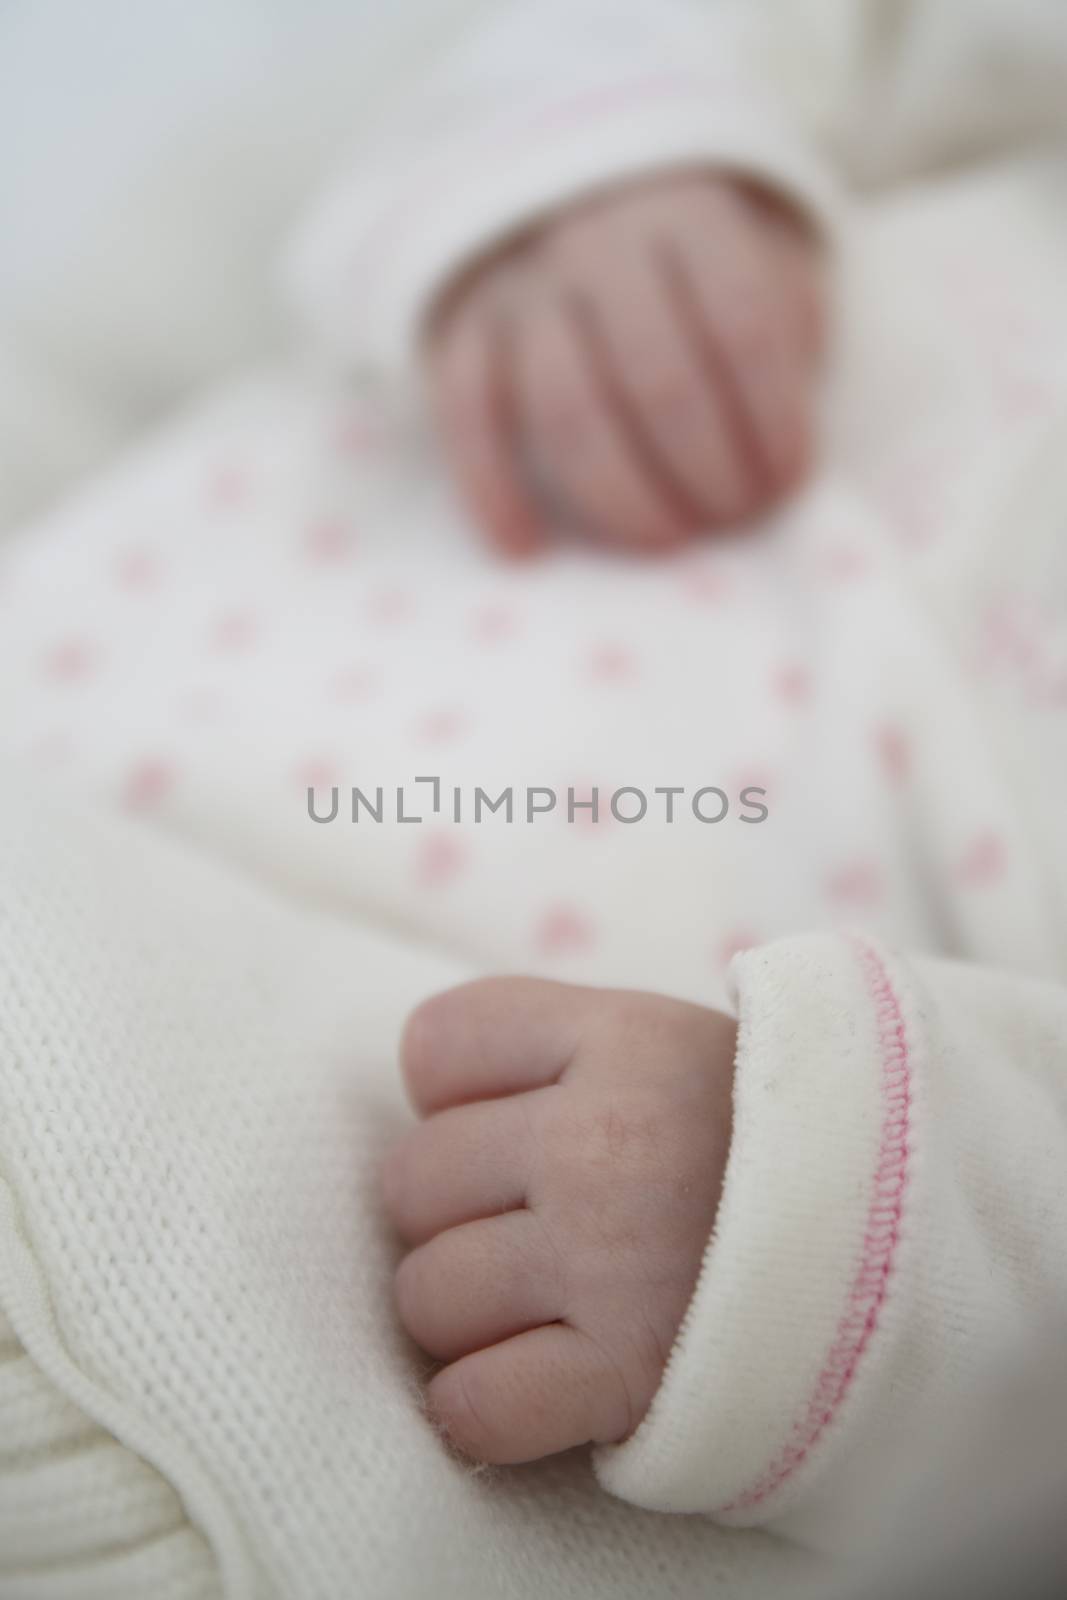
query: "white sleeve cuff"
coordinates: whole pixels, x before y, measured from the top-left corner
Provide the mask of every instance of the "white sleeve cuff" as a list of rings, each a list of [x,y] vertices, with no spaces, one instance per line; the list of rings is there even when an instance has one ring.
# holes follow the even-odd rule
[[[708,164],[732,169],[773,187],[810,216],[817,227],[831,232],[839,203],[829,176],[763,98],[738,82],[675,72],[662,72],[590,86],[558,101],[526,106],[492,126],[482,123],[465,138],[447,140],[440,152],[423,152],[415,163],[399,162],[394,183],[353,183],[340,187],[314,210],[289,257],[287,275],[293,295],[311,324],[326,337],[334,357],[371,375],[411,372],[425,313],[439,289],[469,262],[517,229],[597,188],[667,168]]]
[[[630,1441],[597,1452],[597,1475],[608,1490],[649,1509],[712,1513],[719,1520],[741,1524],[763,1523],[787,1515],[818,1474],[841,1431],[834,1426],[885,1322],[907,1207],[912,1135],[914,1033],[890,958],[867,942],[814,934],[738,956],[731,971],[740,1015],[733,1139],[719,1212],[693,1298],[650,1411]]]

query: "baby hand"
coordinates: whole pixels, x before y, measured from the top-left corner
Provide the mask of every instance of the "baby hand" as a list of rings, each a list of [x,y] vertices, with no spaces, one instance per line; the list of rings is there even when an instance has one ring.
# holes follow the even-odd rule
[[[409,1092],[422,1120],[391,1153],[383,1178],[388,1212],[410,1251],[398,1267],[396,1293],[401,1319],[413,1338],[443,1366],[429,1385],[430,1411],[456,1446],[477,1459],[499,1463],[529,1460],[591,1441],[614,1442],[627,1438],[648,1410],[693,1289],[717,1208],[730,1137],[735,1023],[718,1012],[654,995],[583,988],[536,980],[503,978],[478,981],[435,997],[415,1010],[406,1030],[401,1058]]]
[[[615,544],[644,549],[669,546],[696,532],[739,523],[764,510],[806,475],[812,455],[815,382],[822,318],[819,247],[792,212],[738,180],[707,173],[665,176],[633,183],[566,209],[473,269],[444,298],[431,321],[427,348],[431,391],[447,458],[473,514],[499,548],[516,554],[541,542],[546,508],[534,485],[586,532]]]

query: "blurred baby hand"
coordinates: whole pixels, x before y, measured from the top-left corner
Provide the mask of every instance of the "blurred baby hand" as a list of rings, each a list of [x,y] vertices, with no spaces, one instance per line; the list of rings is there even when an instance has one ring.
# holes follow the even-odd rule
[[[415,1340],[443,1366],[429,1386],[430,1411],[458,1447],[477,1459],[501,1463],[532,1459],[588,1442],[619,1442],[631,1433],[648,1409],[693,1289],[717,1208],[730,1139],[735,1022],[721,1013],[653,995],[582,988],[531,979],[490,979],[454,989],[421,1005],[408,1023],[402,1053],[408,1090],[422,1120],[391,1153],[384,1175],[387,1208],[410,1252],[397,1270],[396,1293],[401,1319]]]
[[[812,456],[816,371],[822,334],[822,290],[819,248],[804,224],[785,208],[737,180],[706,173],[665,176],[634,183],[566,209],[472,269],[444,298],[430,322],[427,351],[432,398],[444,447],[461,493],[498,548],[517,554],[541,542],[549,505],[593,537],[639,550],[671,546],[695,533],[743,522],[763,511],[803,478]]]

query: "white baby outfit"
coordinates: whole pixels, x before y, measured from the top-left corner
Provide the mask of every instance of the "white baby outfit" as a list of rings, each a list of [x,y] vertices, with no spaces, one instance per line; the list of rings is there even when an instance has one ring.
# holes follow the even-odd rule
[[[830,1587],[857,1545],[893,1564],[929,1542],[1063,1503],[1067,1395],[1067,863],[1060,802],[1067,773],[1067,217],[1062,85],[1067,27],[1052,3],[907,6],[851,5],[582,4],[498,8],[403,105],[404,128],[361,156],[309,216],[287,271],[333,369],[259,375],[229,389],[13,542],[0,567],[0,746],[9,774],[0,851],[0,1597],[93,1597],[764,1596]],[[633,1439],[589,1464],[583,1455],[481,1476],[449,1457],[420,1412],[421,1360],[397,1331],[388,1289],[395,1252],[376,1194],[377,1159],[404,1117],[393,1058],[405,1010],[432,989],[487,968],[637,985],[735,1008],[740,1019],[733,1146],[716,1231],[660,1392]],[[519,571],[485,555],[406,423],[418,318],[444,278],[519,221],[620,175],[709,160],[754,172],[808,208],[835,244],[839,314],[822,471],[797,501],[744,541],[713,541],[652,565],[565,550]],[[687,797],[668,823],[662,794],[634,824],[610,815],[611,794],[676,787]],[[512,787],[520,813],[471,821],[471,796]],[[385,796],[382,822],[348,820],[350,786]],[[687,801],[702,786],[725,791],[729,815],[702,823]],[[765,790],[766,821],[746,826],[735,800],[745,785]],[[557,795],[555,810],[524,821],[527,788]],[[566,806],[598,789],[602,818]]]

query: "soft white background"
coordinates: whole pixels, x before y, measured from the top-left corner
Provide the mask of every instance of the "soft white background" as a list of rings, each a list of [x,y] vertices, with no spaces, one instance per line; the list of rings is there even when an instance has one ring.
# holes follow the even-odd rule
[[[397,81],[451,38],[465,18],[492,0],[202,0],[192,5],[179,0],[6,0],[0,7],[0,531],[115,449],[133,426],[163,410],[204,381],[277,346],[286,337],[285,312],[275,284],[278,249],[301,203],[358,137],[368,118],[389,107]]]

